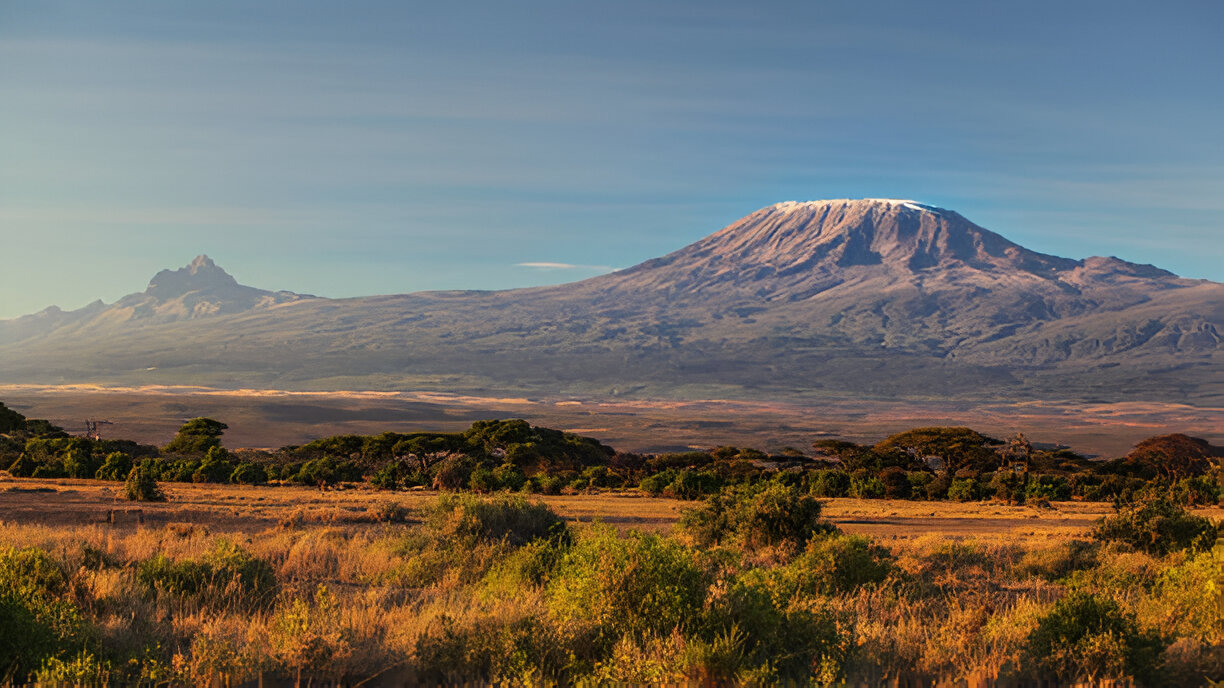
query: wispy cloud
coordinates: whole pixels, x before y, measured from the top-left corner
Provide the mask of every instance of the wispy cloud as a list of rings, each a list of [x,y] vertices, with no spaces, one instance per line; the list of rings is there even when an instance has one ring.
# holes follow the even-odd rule
[[[558,262],[521,262],[514,265],[518,267],[524,267],[545,270],[583,270],[609,272],[616,269],[612,267],[603,265],[590,265],[574,264]]]

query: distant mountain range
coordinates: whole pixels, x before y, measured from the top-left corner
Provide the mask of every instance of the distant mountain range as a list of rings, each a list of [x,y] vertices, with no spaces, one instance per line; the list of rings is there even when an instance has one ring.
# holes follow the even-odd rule
[[[0,382],[178,384],[299,389],[435,389],[546,395],[773,398],[866,397],[1180,401],[1201,405],[1224,404],[1224,286],[1113,258],[1066,259],[1030,251],[945,209],[903,200],[869,199],[782,203],[762,209],[692,245],[625,270],[566,285],[492,292],[452,291],[336,300],[242,286],[204,255],[182,269],[158,273],[142,293],[68,312],[55,308],[0,323]]]

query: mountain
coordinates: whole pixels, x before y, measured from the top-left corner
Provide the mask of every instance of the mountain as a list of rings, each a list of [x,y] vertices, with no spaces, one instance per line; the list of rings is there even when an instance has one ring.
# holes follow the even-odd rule
[[[53,306],[35,314],[0,322],[0,343],[24,340],[57,331],[62,335],[79,335],[96,330],[113,331],[118,329],[254,311],[315,297],[284,291],[273,292],[242,285],[205,255],[199,255],[187,266],[174,270],[162,270],[151,279],[145,291],[129,295],[109,306],[98,300],[79,310],[65,311]]]
[[[494,292],[434,292],[337,300],[245,289],[205,258],[180,271],[159,273],[148,290],[108,306],[94,304],[73,316],[38,314],[39,324],[0,323],[0,354],[13,381],[187,382],[237,386],[483,390],[596,395],[817,398],[821,396],[993,399],[1144,399],[1212,404],[1224,399],[1224,286],[1113,258],[1066,259],[1030,251],[948,210],[905,200],[866,199],[780,203],[760,210],[692,245],[628,269],[566,285]]]

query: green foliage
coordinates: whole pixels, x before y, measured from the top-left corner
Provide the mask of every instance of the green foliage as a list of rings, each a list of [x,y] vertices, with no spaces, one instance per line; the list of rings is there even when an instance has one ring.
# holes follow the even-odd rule
[[[1002,444],[999,440],[991,438],[965,427],[924,427],[896,434],[875,445],[874,450],[882,454],[901,452],[919,459],[935,456],[942,461],[944,470],[951,474],[963,468],[973,468],[979,470],[991,469],[998,464],[998,456],[992,447]]]
[[[613,529],[598,528],[579,539],[563,557],[546,588],[549,611],[563,623],[593,623],[605,637],[616,637],[622,634],[667,633],[690,625],[701,610],[709,580],[693,553],[671,540],[655,535],[632,533],[620,538]]]
[[[973,478],[956,478],[952,480],[947,489],[947,498],[951,500],[965,502],[978,500],[982,498],[982,490],[978,481]]]
[[[309,461],[302,465],[299,471],[291,478],[293,482],[306,485],[316,485],[320,483],[331,484],[347,481],[361,480],[361,469],[355,462],[348,460],[342,460],[329,456]]]
[[[32,476],[40,464],[35,461],[27,454],[23,452],[8,468],[8,472],[14,477],[18,477],[23,478]]]
[[[114,481],[120,481],[125,480],[130,473],[133,467],[133,461],[131,456],[122,452],[111,452],[106,458],[103,464],[96,472],[94,477],[99,480]]]
[[[155,479],[155,465],[152,461],[145,459],[130,471],[125,483],[124,490],[125,497],[130,501],[166,501],[166,497]]]
[[[1221,527],[1207,518],[1193,515],[1167,498],[1160,497],[1129,505],[1117,503],[1115,515],[1103,518],[1094,528],[1093,535],[1098,540],[1123,542],[1133,547],[1155,554],[1161,555],[1180,550],[1205,551],[1215,544]]]
[[[204,459],[191,476],[191,481],[197,483],[226,483],[235,469],[229,460],[228,453],[219,446],[213,446],[208,449]]]
[[[537,539],[551,539],[568,540],[569,532],[565,522],[543,503],[530,503],[521,496],[505,496],[483,499],[469,495],[442,495],[428,517],[429,525],[442,536],[454,538],[472,538],[495,542],[504,541],[513,546],[519,546]]]
[[[687,510],[682,514],[680,528],[697,544],[707,546],[733,539],[748,549],[762,547],[779,546],[795,549],[801,548],[814,536],[835,531],[832,525],[820,519],[821,503],[815,498],[792,486],[774,483],[758,487],[746,487],[711,496],[700,506]]]
[[[1031,501],[1043,499],[1050,501],[1065,501],[1071,499],[1072,489],[1066,478],[1061,476],[1045,475],[1037,475],[1030,479],[1024,491],[1024,501]]]
[[[868,472],[866,469],[862,469],[851,476],[851,482],[849,492],[849,496],[856,498],[863,499],[881,498],[885,495],[886,491],[884,483],[877,477]]]
[[[1114,600],[1074,590],[1042,618],[1027,639],[1027,655],[1032,665],[1065,680],[1083,680],[1092,681],[1133,677],[1146,681],[1156,666],[1156,659],[1163,647],[1158,636],[1141,632],[1133,616],[1124,614]]]
[[[102,463],[86,448],[74,448],[68,452],[63,462],[64,470],[68,477],[82,479],[89,479],[94,477]]]
[[[813,539],[802,552],[786,565],[765,569],[754,569],[744,575],[743,580],[759,584],[772,595],[776,603],[785,606],[791,600],[851,592],[863,586],[880,584],[895,570],[894,557],[885,549],[860,536],[834,534]]]
[[[180,428],[176,435],[164,449],[165,453],[176,454],[206,454],[210,449],[222,447],[220,438],[228,426],[221,422],[210,418],[200,417],[189,421]]]
[[[851,485],[851,475],[843,470],[827,469],[815,471],[810,481],[810,491],[814,496],[831,498],[848,496]]]
[[[250,462],[242,462],[234,469],[229,476],[229,482],[236,484],[257,485],[266,483],[268,479],[266,471],[262,465]]]
[[[268,563],[253,556],[250,552],[227,539],[218,539],[201,560],[186,559],[174,561],[160,553],[138,565],[136,576],[138,582],[150,592],[162,592],[203,605],[225,606],[237,601],[258,605],[271,603],[278,589],[275,573]]]
[[[61,656],[84,642],[85,622],[81,610],[73,603],[64,599],[69,587],[68,576],[61,566],[42,551],[34,548],[18,549],[8,548],[0,550],[0,674],[11,672],[12,676],[23,677],[38,668],[49,658]]]
[[[722,679],[734,679],[741,675],[752,676],[746,683],[768,685],[797,683],[801,684],[834,685],[841,676],[852,644],[851,636],[841,629],[837,619],[832,613],[802,601],[782,599],[765,581],[757,580],[750,576],[734,582],[726,592],[715,600],[707,621],[713,636],[711,646],[730,645],[729,651],[710,653],[722,656]]]

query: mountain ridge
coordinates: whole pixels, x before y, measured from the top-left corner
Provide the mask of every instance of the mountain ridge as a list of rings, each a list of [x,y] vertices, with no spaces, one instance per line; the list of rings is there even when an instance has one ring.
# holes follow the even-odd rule
[[[334,300],[244,287],[204,256],[178,271],[160,271],[146,291],[88,311],[69,325],[47,316],[50,328],[12,339],[13,321],[0,322],[0,348],[13,376],[26,380],[176,381],[324,388],[359,383],[378,388],[516,389],[595,394],[655,394],[795,395],[826,394],[1038,395],[1056,393],[1076,397],[1224,400],[1224,284],[1185,279],[1155,267],[1100,256],[1077,260],[1033,252],[947,209],[894,198],[780,203],[760,209],[697,242],[623,270],[563,285],[490,292],[428,292]],[[89,333],[92,344],[72,341]]]

